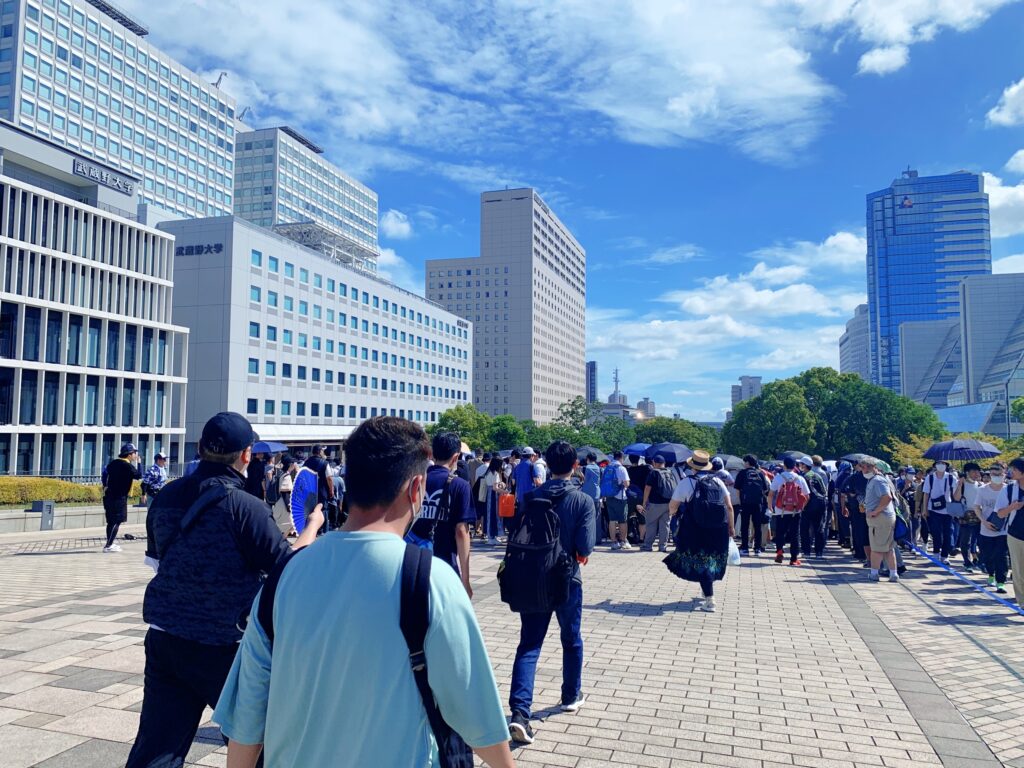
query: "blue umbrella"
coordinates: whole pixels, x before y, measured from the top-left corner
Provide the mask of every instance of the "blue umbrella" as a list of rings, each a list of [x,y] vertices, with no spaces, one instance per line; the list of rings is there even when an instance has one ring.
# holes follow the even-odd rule
[[[924,457],[935,461],[946,460],[966,461],[980,459],[991,458],[999,455],[1002,452],[990,443],[975,439],[954,439],[933,444],[925,453]]]
[[[659,454],[665,459],[666,463],[673,464],[684,462],[693,455],[693,451],[683,444],[670,443],[665,442],[655,444],[646,449],[644,453],[645,458],[652,459]]]
[[[270,454],[287,451],[288,449],[287,445],[279,442],[269,441],[257,441],[252,448],[252,453],[266,453]]]
[[[622,449],[623,453],[627,455],[634,455],[641,456],[645,455],[646,450],[651,447],[651,444],[639,442],[629,445]]]

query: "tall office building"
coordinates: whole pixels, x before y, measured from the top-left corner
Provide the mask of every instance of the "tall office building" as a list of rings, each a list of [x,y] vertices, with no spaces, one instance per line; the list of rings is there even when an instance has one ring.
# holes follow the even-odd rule
[[[171,314],[175,280],[172,237],[111,212],[131,205],[137,179],[98,161],[67,150],[8,123],[0,122],[0,474],[35,474],[94,478],[123,442],[134,442],[147,463],[161,450],[175,463],[182,459],[188,330],[173,324]]]
[[[656,415],[656,406],[655,402],[646,397],[637,403],[637,410],[646,418],[654,418]]]
[[[135,197],[181,216],[210,216],[232,211],[235,103],[232,98],[147,42],[147,29],[105,0],[6,0],[0,4],[0,117],[141,181],[126,204],[130,213],[135,213]],[[87,173],[75,166],[74,173]]]
[[[952,317],[941,320],[904,322],[900,326],[901,377],[903,393],[912,399],[940,409],[953,404],[951,397],[956,400],[957,392],[963,393],[961,338],[959,318]]]
[[[869,326],[868,311],[867,303],[856,306],[853,317],[846,324],[845,330],[839,341],[839,353],[840,373],[853,373],[870,382]]]
[[[741,402],[751,399],[760,395],[762,390],[762,377],[756,376],[742,376],[739,378],[740,384],[731,386],[731,401],[733,410]]]
[[[543,424],[554,420],[562,403],[585,394],[585,334],[586,258],[584,249],[532,188],[482,193],[481,198],[481,252],[479,257],[433,260],[426,263],[426,297],[474,323],[474,405],[492,415],[508,413]]]
[[[586,397],[588,403],[598,403],[597,386],[598,366],[597,361],[587,361],[586,366]]]
[[[869,319],[871,381],[898,393],[902,392],[900,372],[899,325],[908,321],[936,320],[956,315],[959,283],[964,277],[991,273],[991,258],[988,198],[982,176],[964,171],[933,177],[920,177],[916,171],[907,170],[887,188],[870,194],[866,197],[868,309]]]
[[[349,176],[325,159],[322,148],[290,127],[274,127],[239,133],[237,137],[235,164],[235,214],[330,255],[349,265],[369,271],[376,271],[378,255],[378,198],[375,192]]]
[[[390,414],[430,425],[446,410],[471,400],[471,324],[414,294],[234,216],[168,221],[158,226],[176,237],[175,317],[192,331],[186,441],[191,450],[210,414],[229,409],[246,414],[261,438],[300,446],[320,443],[337,446],[365,418]]]

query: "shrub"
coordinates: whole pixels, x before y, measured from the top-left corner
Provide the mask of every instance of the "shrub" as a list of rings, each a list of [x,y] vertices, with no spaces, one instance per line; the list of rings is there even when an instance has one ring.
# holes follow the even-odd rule
[[[0,505],[28,505],[37,500],[52,500],[58,503],[87,504],[100,504],[102,500],[102,486],[95,484],[80,484],[53,478],[8,476],[0,478]],[[140,483],[134,482],[130,498],[137,498],[141,495]]]

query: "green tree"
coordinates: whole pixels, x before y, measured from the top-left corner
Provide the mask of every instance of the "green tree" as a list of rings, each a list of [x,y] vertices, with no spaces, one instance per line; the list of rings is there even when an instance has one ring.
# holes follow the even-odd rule
[[[621,418],[612,416],[602,418],[596,422],[591,430],[594,434],[592,440],[578,443],[575,447],[580,447],[587,444],[591,444],[607,453],[620,449],[635,441],[635,432],[634,427]]]
[[[551,427],[546,425],[538,425],[530,420],[523,420],[519,422],[524,431],[525,438],[523,444],[531,447],[542,453],[553,440]]]
[[[490,440],[491,416],[478,410],[472,403],[458,406],[442,413],[436,422],[427,429],[428,433],[432,436],[442,432],[456,432],[470,448],[489,449],[493,447]]]
[[[666,417],[656,417],[639,422],[635,428],[635,440],[639,442],[653,443],[666,442],[681,443],[692,449],[701,449],[712,451],[716,450],[719,439],[717,431],[683,419],[674,419]]]
[[[724,452],[740,455],[750,452],[765,456],[776,456],[784,450],[799,450],[810,451],[815,447],[814,438],[815,419],[808,407],[802,389],[791,380],[780,380],[765,385],[760,396],[740,403],[734,410],[733,415],[723,428],[721,441]]]
[[[1019,422],[1024,422],[1024,397],[1019,397],[1010,402],[1010,411],[1013,418],[1014,419]]]
[[[526,444],[526,431],[521,423],[512,415],[506,414],[493,417],[491,421],[489,435],[489,447],[498,450],[505,450]]]

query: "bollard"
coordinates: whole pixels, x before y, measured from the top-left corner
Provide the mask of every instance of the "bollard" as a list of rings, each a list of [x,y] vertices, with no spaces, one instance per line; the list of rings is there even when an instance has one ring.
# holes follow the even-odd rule
[[[53,530],[55,507],[55,502],[52,500],[33,501],[31,511],[41,513],[39,531],[48,531]]]

